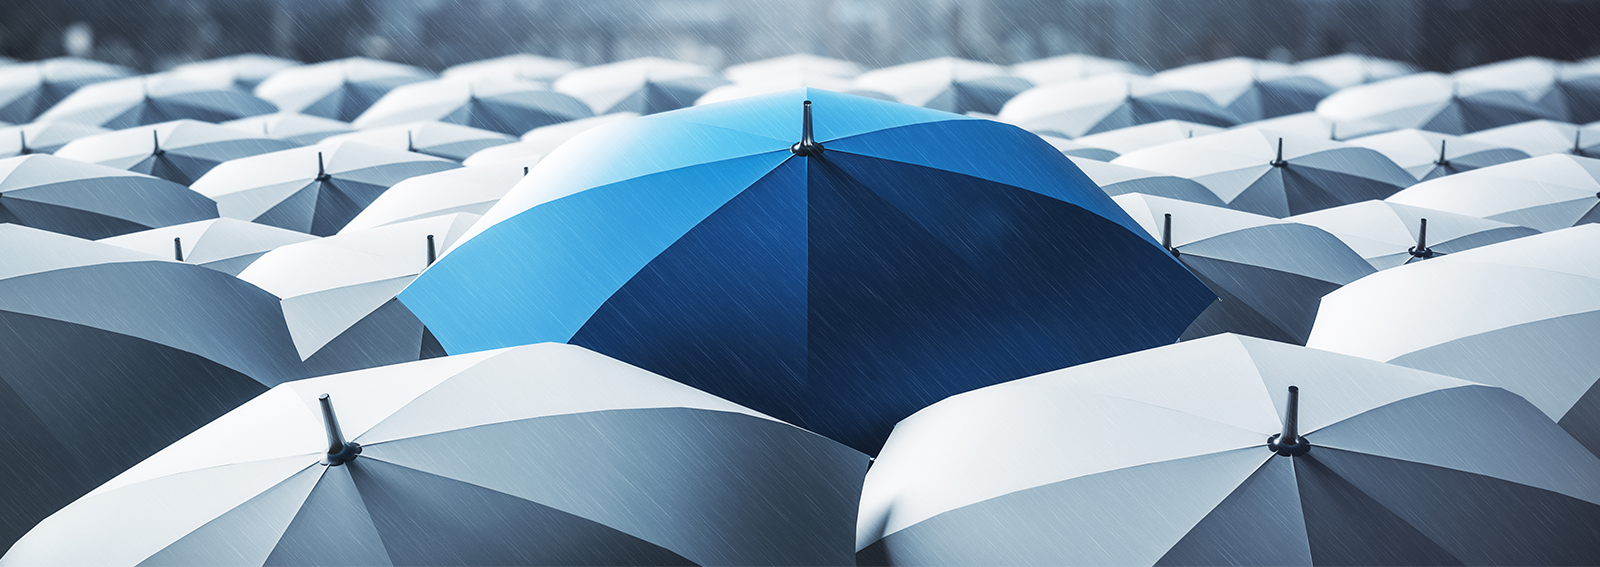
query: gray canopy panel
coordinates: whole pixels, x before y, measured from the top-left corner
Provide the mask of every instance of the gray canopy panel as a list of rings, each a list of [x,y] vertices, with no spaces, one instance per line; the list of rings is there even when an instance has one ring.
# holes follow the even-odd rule
[[[132,70],[121,66],[73,57],[62,57],[0,67],[0,121],[22,124],[32,122],[41,114],[82,87],[100,82],[123,78],[135,74]]]
[[[1074,138],[1165,120],[1178,120],[1223,127],[1239,123],[1238,117],[1202,94],[1139,76],[1111,73],[1079,81],[1035,87],[1016,95],[998,113],[999,119],[1035,132]]]
[[[882,68],[864,73],[855,78],[858,89],[886,94],[903,103],[961,114],[972,112],[998,114],[1007,101],[1034,85],[1027,80],[1009,75],[1002,66],[951,57],[943,57]]]
[[[81,88],[39,116],[40,121],[69,121],[117,129],[188,119],[215,123],[245,117],[277,112],[279,107],[235,87],[229,79],[165,73],[103,82]]]
[[[276,105],[282,111],[323,117],[347,122],[353,120],[385,94],[396,87],[433,78],[433,74],[423,69],[406,65],[366,58],[353,57],[309,65],[287,68],[274,73],[255,88],[255,95]]]
[[[353,121],[354,126],[361,129],[407,124],[420,121],[436,121],[466,126],[516,136],[535,128],[592,116],[591,110],[585,103],[568,95],[548,90],[544,85],[520,80],[484,78],[447,78],[400,86],[385,95]]]
[[[1331,95],[1318,104],[1316,111],[1326,117],[1340,121],[1365,120],[1388,124],[1398,128],[1414,128],[1456,135],[1537,119],[1560,119],[1556,113],[1531,101],[1521,94],[1510,90],[1490,89],[1457,81],[1451,77],[1435,73],[1421,73],[1348,88]]]
[[[647,57],[580,69],[566,74],[552,84],[552,90],[572,96],[586,103],[596,115],[623,112],[650,114],[692,106],[696,100],[710,90],[729,82],[702,66],[678,61]]]
[[[221,162],[233,159],[293,148],[296,144],[193,120],[178,120],[169,122],[125,129],[110,133],[80,138],[54,152],[56,156],[114,167],[165,179],[183,185],[189,185]]]
[[[95,239],[217,217],[217,204],[202,194],[166,180],[114,168],[46,155],[28,155],[0,160],[0,222],[13,223],[89,239]]]
[[[1253,121],[1310,111],[1336,89],[1316,78],[1303,74],[1295,66],[1269,61],[1239,57],[1234,57],[1174,68],[1155,74],[1153,78],[1179,87],[1203,93],[1243,121]]]

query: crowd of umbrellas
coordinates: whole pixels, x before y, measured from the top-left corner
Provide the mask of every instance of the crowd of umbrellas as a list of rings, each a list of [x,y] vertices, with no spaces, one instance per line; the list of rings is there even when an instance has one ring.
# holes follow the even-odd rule
[[[948,57],[878,69],[802,54],[716,69],[653,57],[595,66],[521,54],[433,71],[364,57],[312,64],[245,54],[148,74],[77,58],[0,65],[0,565],[1600,565],[1600,158],[1600,61],[1513,60],[1444,74],[1348,53],[1294,64],[1235,57],[1157,72],[1132,63],[1076,54],[1004,67]]]

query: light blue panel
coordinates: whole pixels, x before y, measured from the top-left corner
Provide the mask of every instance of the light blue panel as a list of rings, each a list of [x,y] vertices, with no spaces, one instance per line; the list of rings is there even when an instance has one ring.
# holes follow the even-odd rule
[[[976,122],[974,118],[926,108],[817,89],[795,89],[787,91],[719,103],[652,116],[648,119],[691,124],[712,125],[785,141],[784,147],[799,141],[801,132],[803,100],[813,101],[814,139],[823,142],[879,130],[924,123],[949,121]]]

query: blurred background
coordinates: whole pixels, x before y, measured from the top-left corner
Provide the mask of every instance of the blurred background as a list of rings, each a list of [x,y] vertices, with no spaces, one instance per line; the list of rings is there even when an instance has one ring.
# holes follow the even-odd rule
[[[1579,59],[1600,53],[1600,2],[1585,0],[575,0],[0,0],[0,55],[27,60],[63,55],[88,57],[154,72],[188,62],[251,51],[312,62],[362,54],[438,70],[450,65],[520,51],[595,64],[649,55],[680,59],[716,67],[798,52],[851,59],[872,67],[947,55],[1005,64],[1072,52],[1124,59],[1160,69],[1236,55],[1290,61],[1349,51],[1411,62],[1426,69],[1444,71],[1521,56]]]

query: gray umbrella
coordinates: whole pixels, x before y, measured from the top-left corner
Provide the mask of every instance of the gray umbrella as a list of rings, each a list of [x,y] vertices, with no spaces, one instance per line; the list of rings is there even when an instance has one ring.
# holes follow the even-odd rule
[[[1142,77],[1110,72],[1080,81],[1039,86],[1015,95],[998,113],[999,119],[1035,132],[1074,138],[1148,123],[1174,119],[1217,126],[1231,126],[1239,121],[1234,114],[1222,108],[1205,95]]]
[[[1316,137],[1299,136],[1258,129],[1238,129],[1190,140],[1179,141],[1126,154],[1116,159],[1113,163],[1186,177],[1205,185],[1232,208],[1278,218],[1371,199],[1383,199],[1414,183],[1414,178],[1383,155],[1372,150]]]
[[[1391,203],[1428,208],[1529,227],[1542,231],[1550,231],[1581,224],[1600,222],[1600,160],[1564,154],[1551,154],[1492,166],[1421,182],[1388,198]]]
[[[0,68],[0,120],[19,124],[31,122],[42,113],[83,86],[133,75],[133,71],[124,67],[73,57],[63,57]]]
[[[1343,88],[1411,74],[1418,72],[1417,68],[1407,63],[1352,53],[1334,55],[1306,60],[1295,64],[1298,73],[1315,78],[1335,88]]]
[[[6,432],[0,451],[0,486],[8,487],[0,503],[0,549],[5,549],[38,521],[165,446],[280,382],[305,377],[275,300],[270,294],[222,273],[116,247],[11,224],[0,224],[0,344],[0,429]]]
[[[593,116],[586,104],[568,95],[548,90],[544,85],[526,81],[490,78],[447,78],[400,86],[384,95],[352,123],[354,127],[363,129],[425,121],[435,121],[463,125],[515,136],[535,128]]]
[[[441,75],[447,78],[464,78],[485,77],[542,82],[548,83],[579,67],[571,61],[528,54],[516,54],[506,56],[459,64],[446,69]]]
[[[1525,397],[1593,452],[1600,455],[1600,362],[1593,354],[1594,337],[1600,334],[1600,226],[1585,225],[1499,243],[1384,271],[1326,296],[1308,346],[1455,376],[1503,387]]]
[[[867,475],[857,527],[860,565],[1593,565],[1600,561],[1600,462],[1528,402],[1507,390],[1333,353],[1238,336],[1218,336],[1108,359],[953,396],[900,422]]]
[[[702,66],[678,61],[646,57],[580,69],[566,74],[552,85],[553,90],[573,96],[586,103],[596,115],[624,112],[650,114],[688,107],[710,90],[729,82]]]
[[[283,140],[299,145],[311,145],[331,136],[349,132],[354,129],[347,123],[332,119],[289,112],[284,112],[244,118],[219,124],[249,134],[257,134],[275,139]]]
[[[1318,102],[1333,92],[1335,88],[1313,77],[1301,74],[1295,66],[1275,62],[1239,57],[1233,57],[1170,69],[1153,75],[1154,79],[1205,94],[1243,121],[1259,120],[1314,110]]]
[[[252,90],[268,77],[277,71],[301,65],[298,61],[277,57],[251,53],[247,53],[185,64],[172,68],[171,73],[211,78],[226,78],[236,87],[245,90]]]
[[[620,112],[533,129],[524,133],[519,141],[485,148],[464,159],[463,164],[469,166],[514,162],[525,167],[531,167],[556,148],[577,135],[602,125],[640,116],[632,112]]]
[[[1530,156],[1537,156],[1564,153],[1589,157],[1600,157],[1600,128],[1584,127],[1571,123],[1548,120],[1536,120],[1484,130],[1463,136],[1467,140],[1518,150]]]
[[[397,151],[410,152],[457,161],[461,161],[481,150],[514,142],[518,138],[497,132],[458,124],[434,121],[423,121],[356,131],[325,138],[323,143],[355,142]]]
[[[322,236],[334,234],[393,184],[410,177],[460,167],[458,163],[417,153],[377,147],[357,142],[325,142],[320,144],[232,160],[217,166],[191,186],[194,190],[216,200],[218,212],[224,217],[250,221]]]
[[[1425,208],[1373,200],[1289,217],[1284,220],[1319,227],[1334,235],[1380,270],[1475,248],[1508,240],[1539,234],[1536,229]]]
[[[1218,197],[1203,185],[1188,179],[1104,162],[1095,159],[1068,156],[1070,160],[1108,195],[1113,196],[1132,193],[1183,200],[1218,207],[1226,206]]]
[[[108,81],[84,87],[53,106],[39,117],[39,121],[70,121],[117,129],[187,119],[197,120],[215,123],[244,117],[277,112],[276,106],[235,87],[227,77],[210,78],[168,73]]]
[[[154,176],[187,186],[223,161],[297,147],[289,142],[267,138],[212,124],[190,120],[179,120],[80,138],[58,149],[55,156],[109,166]]]
[[[39,153],[52,153],[77,138],[110,132],[109,130],[95,126],[70,122],[35,122],[30,124],[0,127],[0,157],[9,157]]]
[[[851,565],[853,519],[868,458],[843,445],[581,347],[547,343],[457,356],[288,383],[264,394],[147,460],[42,523],[0,560],[0,564],[439,565]],[[64,546],[56,542],[92,533],[100,536]]]
[[[1397,130],[1394,126],[1366,120],[1340,121],[1331,119],[1314,112],[1303,112],[1241,124],[1235,128],[1255,128],[1346,142],[1351,139]]]
[[[46,155],[36,154],[0,160],[0,222],[14,223],[83,238],[95,239],[217,217],[217,204],[205,196],[166,180],[114,168]]]
[[[1171,119],[1125,127],[1080,137],[1073,140],[1077,144],[1109,150],[1119,155],[1171,142],[1213,134],[1226,130],[1221,127]]]
[[[882,68],[864,73],[855,78],[858,89],[886,94],[903,103],[961,114],[973,111],[997,115],[1008,100],[1033,86],[1029,81],[1007,74],[1004,68],[991,64],[950,57],[943,57]]]
[[[1049,135],[1039,135],[1039,137],[1066,156],[1091,159],[1107,163],[1120,155],[1116,152],[1102,148],[1082,144],[1072,140]]]
[[[283,111],[325,117],[347,122],[353,120],[380,98],[395,87],[434,78],[431,72],[412,66],[366,58],[355,57],[280,70],[261,82],[254,91],[255,95],[276,105]]]
[[[1160,239],[1173,255],[1219,296],[1185,331],[1180,341],[1227,332],[1239,333],[1288,343],[1305,344],[1315,322],[1319,301],[1324,295],[1375,271],[1371,265],[1336,237],[1319,228],[1192,202],[1128,193],[1113,198],[1150,233]]]
[[[1414,129],[1406,129],[1347,140],[1349,144],[1374,150],[1384,155],[1421,181],[1527,158],[1528,154],[1522,151],[1476,139]]]
[[[1041,85],[1076,81],[1107,73],[1122,73],[1136,75],[1149,75],[1152,71],[1142,65],[1120,60],[1104,58],[1085,54],[1067,54],[1014,64],[1010,69],[1011,75],[1025,79],[1036,85]]]
[[[232,219],[220,218],[159,228],[103,239],[99,242],[174,260],[198,265],[231,275],[236,275],[264,254],[280,247],[317,238],[304,233]]]
[[[1433,73],[1421,73],[1344,89],[1325,98],[1317,107],[1316,112],[1330,119],[1340,121],[1366,120],[1390,125],[1399,128],[1415,128],[1457,135],[1535,119],[1560,119],[1555,113],[1530,101],[1518,92],[1461,83],[1449,76]]]

